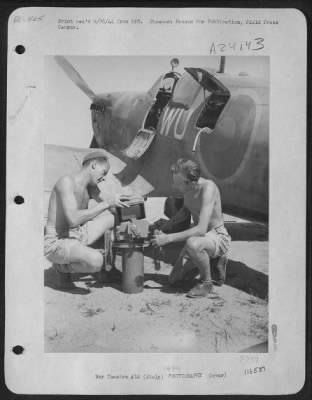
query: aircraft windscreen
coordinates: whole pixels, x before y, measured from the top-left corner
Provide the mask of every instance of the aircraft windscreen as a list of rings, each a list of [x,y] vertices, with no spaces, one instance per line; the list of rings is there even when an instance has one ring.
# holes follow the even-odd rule
[[[160,84],[161,80],[162,82],[163,76],[161,75],[153,85],[148,91],[149,94],[153,97],[155,96],[159,88]]]
[[[162,88],[166,91],[172,91],[174,86],[175,80],[171,77],[167,77],[169,78],[164,79],[162,83]]]
[[[198,92],[201,88],[201,86],[191,77],[187,74],[184,74],[179,80],[175,88],[172,100],[175,103],[180,103],[186,106],[191,107]]]

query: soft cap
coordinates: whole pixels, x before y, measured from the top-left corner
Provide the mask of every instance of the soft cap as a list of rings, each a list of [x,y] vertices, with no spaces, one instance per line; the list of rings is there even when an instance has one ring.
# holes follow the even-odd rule
[[[90,153],[86,154],[84,158],[83,157],[82,165],[84,165],[87,161],[95,159],[101,159],[105,161],[108,161],[108,158],[105,151],[101,149],[96,149],[98,150],[91,151]]]

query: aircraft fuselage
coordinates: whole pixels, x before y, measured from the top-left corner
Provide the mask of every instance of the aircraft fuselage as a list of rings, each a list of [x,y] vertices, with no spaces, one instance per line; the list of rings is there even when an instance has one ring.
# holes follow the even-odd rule
[[[170,100],[163,108],[157,120],[155,138],[146,153],[136,160],[127,159],[123,151],[130,145],[140,129],[145,128],[151,119],[151,110],[156,101],[157,85],[147,93],[138,92],[105,94],[96,96],[92,106],[92,124],[96,143],[124,160],[128,164],[119,177],[127,185],[139,174],[151,185],[141,187],[142,194],[153,196],[166,196],[174,194],[169,166],[181,157],[193,159],[199,163],[203,177],[214,180],[221,192],[224,211],[233,215],[268,222],[268,189],[269,169],[268,154],[269,132],[269,88],[267,82],[245,76],[234,77],[226,74],[215,74],[217,78],[227,90],[213,93],[206,91],[188,74],[184,73],[180,79]]]

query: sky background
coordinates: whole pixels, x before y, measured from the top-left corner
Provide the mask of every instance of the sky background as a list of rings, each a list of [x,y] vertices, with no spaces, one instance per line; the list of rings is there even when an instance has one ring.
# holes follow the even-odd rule
[[[219,68],[220,56],[206,56],[191,57],[173,55],[172,57],[165,56],[140,56],[136,57],[122,56],[71,56],[66,58],[83,78],[95,94],[116,91],[146,91],[153,85],[160,75],[171,70],[170,61],[173,57],[178,57],[181,65],[175,70],[182,73],[184,67],[200,67]],[[52,56],[46,56],[45,61],[45,93],[44,116],[44,134],[46,143],[77,147],[89,147],[93,134],[91,123],[90,100],[64,73]],[[226,56],[225,72],[235,74],[242,72],[248,72],[250,76],[269,77],[269,57],[257,56]]]

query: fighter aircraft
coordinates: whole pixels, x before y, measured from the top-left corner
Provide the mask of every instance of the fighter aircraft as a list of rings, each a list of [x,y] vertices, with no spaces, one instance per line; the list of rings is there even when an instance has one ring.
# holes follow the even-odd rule
[[[180,60],[172,58],[170,71],[160,76],[147,92],[113,92],[96,95],[69,61],[64,56],[55,56],[55,60],[69,78],[90,98],[91,120],[94,135],[89,146],[104,148],[108,153],[116,179],[121,187],[126,188],[130,187],[135,193],[145,196],[175,196],[169,166],[179,158],[188,158],[198,162],[201,168],[203,177],[214,180],[221,191],[224,212],[239,217],[268,223],[268,187],[269,165],[268,159],[269,127],[269,81],[263,78],[252,77],[245,73],[234,75],[225,73],[225,58],[221,57],[220,68],[215,70],[193,66],[184,68],[183,74],[175,72]],[[79,165],[80,159],[87,150],[46,145],[46,190],[50,191],[57,178],[76,169]],[[53,163],[56,157],[64,162]]]

